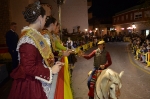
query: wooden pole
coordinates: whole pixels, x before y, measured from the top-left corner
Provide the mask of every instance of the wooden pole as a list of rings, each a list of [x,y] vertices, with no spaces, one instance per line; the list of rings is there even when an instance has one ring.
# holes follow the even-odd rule
[[[60,38],[62,41],[62,29],[61,16],[61,4],[58,4],[59,12],[59,18],[60,30]]]

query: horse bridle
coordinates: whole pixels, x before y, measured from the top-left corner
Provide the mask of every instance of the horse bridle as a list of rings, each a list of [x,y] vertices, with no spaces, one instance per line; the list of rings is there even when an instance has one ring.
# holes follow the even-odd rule
[[[118,90],[117,93],[116,92],[116,87],[115,90],[115,94],[119,93],[120,93],[119,85],[116,83],[112,83],[116,85],[117,85]],[[95,88],[94,89],[96,93],[96,95],[98,98],[99,99],[101,98],[99,97],[98,97],[96,89],[96,85],[95,83]],[[101,86],[100,88],[101,92],[104,99],[105,99],[104,95],[102,91]],[[107,84],[111,81],[109,78]],[[110,90],[109,92],[109,99],[110,97]],[[118,99],[118,95],[117,98]]]

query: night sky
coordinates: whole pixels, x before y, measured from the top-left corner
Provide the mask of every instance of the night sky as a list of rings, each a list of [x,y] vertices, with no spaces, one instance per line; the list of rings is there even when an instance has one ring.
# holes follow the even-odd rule
[[[92,11],[94,16],[99,17],[107,17],[115,15],[115,13],[119,12],[126,9],[139,4],[141,3],[139,1],[141,0],[92,0],[93,3],[91,9],[88,10],[91,11]]]

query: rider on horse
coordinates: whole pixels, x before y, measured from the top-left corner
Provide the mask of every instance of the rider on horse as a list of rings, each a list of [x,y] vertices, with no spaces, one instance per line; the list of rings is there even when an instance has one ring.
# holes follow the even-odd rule
[[[94,57],[94,67],[90,75],[89,76],[87,85],[88,85],[89,90],[90,90],[88,95],[90,96],[88,97],[94,97],[94,94],[93,90],[94,92],[94,87],[96,80],[97,77],[96,76],[97,70],[103,70],[110,66],[112,63],[111,58],[109,52],[105,50],[105,41],[99,41],[98,44],[98,48],[90,53],[89,55],[82,55],[84,58],[89,59],[93,57]]]

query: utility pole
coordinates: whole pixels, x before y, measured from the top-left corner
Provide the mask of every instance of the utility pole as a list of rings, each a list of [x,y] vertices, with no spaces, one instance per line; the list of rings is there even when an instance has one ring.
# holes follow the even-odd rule
[[[59,19],[60,29],[60,37],[62,41],[62,29],[61,16],[61,5],[59,3],[58,7],[59,11],[58,10],[59,15]]]
[[[57,0],[58,10],[59,18],[60,30],[60,38],[62,41],[62,29],[61,16],[61,5],[65,3],[65,0]]]

